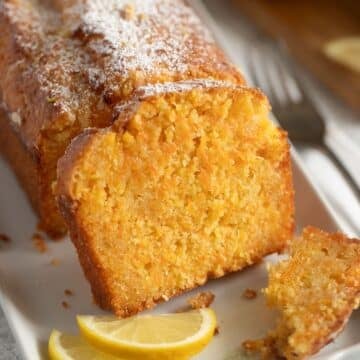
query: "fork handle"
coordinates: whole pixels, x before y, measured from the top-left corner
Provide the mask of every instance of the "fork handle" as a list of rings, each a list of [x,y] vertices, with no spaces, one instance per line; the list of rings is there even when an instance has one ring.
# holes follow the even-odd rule
[[[323,148],[328,156],[333,162],[336,166],[341,172],[347,181],[353,192],[360,206],[360,188],[353,176],[346,167],[335,152],[333,150],[331,146],[329,146],[324,140],[323,144]]]

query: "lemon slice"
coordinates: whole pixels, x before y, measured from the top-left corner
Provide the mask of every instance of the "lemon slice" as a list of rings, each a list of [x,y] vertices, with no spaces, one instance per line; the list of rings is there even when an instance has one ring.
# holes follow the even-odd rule
[[[347,37],[336,39],[330,42],[325,45],[324,50],[325,54],[332,59],[346,66],[355,71],[360,72],[360,36],[355,36],[351,37]]]
[[[113,317],[78,316],[77,319],[80,330],[84,337],[95,347],[111,354],[124,357],[128,359],[157,360],[168,359],[186,359],[199,352],[209,343],[213,336],[216,325],[216,320],[215,313],[210,309],[199,309],[199,310],[182,313],[161,315],[149,315],[141,316],[125,319],[120,319]]]
[[[101,352],[85,342],[80,336],[76,336],[64,334],[56,330],[53,330],[50,336],[48,346],[49,355],[51,360],[90,360],[88,359],[97,360],[119,360],[119,358],[106,353]]]

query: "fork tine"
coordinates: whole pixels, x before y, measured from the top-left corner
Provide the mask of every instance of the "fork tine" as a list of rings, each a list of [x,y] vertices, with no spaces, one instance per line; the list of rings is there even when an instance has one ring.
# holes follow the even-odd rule
[[[292,102],[296,103],[300,102],[304,95],[298,80],[294,74],[287,61],[283,61],[281,56],[278,54],[276,54],[279,79],[283,90],[286,94],[286,97]]]
[[[262,44],[258,44],[250,46],[248,53],[249,55],[247,59],[247,67],[249,71],[250,76],[253,81],[254,85],[262,89],[266,93],[270,100],[273,106],[277,106],[278,100],[271,85],[271,80],[268,75],[268,69],[266,69],[266,64],[262,66],[261,55],[261,50]]]
[[[264,85],[264,84],[259,73],[256,65],[255,64],[257,60],[257,58],[256,60],[257,54],[254,48],[250,47],[248,51],[248,57],[246,58],[247,66],[248,71],[254,86],[261,87]]]
[[[264,45],[266,52],[267,56],[266,57],[266,61],[264,65],[264,68],[266,72],[266,76],[268,77],[268,81],[276,98],[279,105],[285,104],[288,100],[287,93],[284,88],[283,84],[279,80],[279,63],[276,54],[273,47],[269,45]]]

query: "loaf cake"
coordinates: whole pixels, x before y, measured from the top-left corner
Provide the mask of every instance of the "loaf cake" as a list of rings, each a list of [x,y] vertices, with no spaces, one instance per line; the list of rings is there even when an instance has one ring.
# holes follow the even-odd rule
[[[1,119],[2,152],[9,160],[40,217],[42,227],[51,237],[58,237],[66,233],[66,225],[58,210],[53,193],[53,184],[56,178],[57,159],[62,156],[71,139],[88,127],[109,127],[116,116],[118,105],[127,101],[138,87],[143,85],[192,79],[217,79],[240,85],[244,83],[242,75],[228,62],[198,18],[187,4],[181,0],[51,0],[1,0],[0,5],[0,106],[7,115]]]
[[[280,251],[292,233],[294,209],[289,146],[286,135],[268,120],[269,104],[261,91],[247,88],[242,75],[227,59],[187,3],[181,0],[2,0],[0,4],[0,94],[3,114],[1,121],[2,152],[9,160],[40,216],[42,228],[52,237],[62,236],[68,227],[85,273],[90,282],[95,299],[103,308],[110,309],[120,316],[128,316],[214,278],[253,264],[269,253]]]
[[[281,250],[292,235],[293,227],[293,193],[287,135],[268,120],[269,105],[264,95],[258,90],[211,80],[200,80],[144,86],[134,93],[134,97],[118,109],[118,116],[113,125],[105,129],[88,129],[73,140],[58,164],[58,179],[56,190],[60,208],[67,222],[83,268],[92,288],[95,299],[101,307],[113,310],[118,316],[128,316],[204,283],[210,278],[216,278],[258,262],[267,254]]]
[[[312,227],[307,227],[299,238],[293,241],[290,246],[290,258],[286,260],[271,266],[269,273],[269,284],[265,291],[269,305],[279,311],[280,315],[276,329],[264,340],[253,343],[254,347],[261,351],[265,359],[284,357],[291,360],[304,359],[320,350],[323,346],[332,341],[343,329],[353,310],[360,306],[360,240],[350,239],[339,233],[330,234]],[[252,343],[246,343],[248,347]]]

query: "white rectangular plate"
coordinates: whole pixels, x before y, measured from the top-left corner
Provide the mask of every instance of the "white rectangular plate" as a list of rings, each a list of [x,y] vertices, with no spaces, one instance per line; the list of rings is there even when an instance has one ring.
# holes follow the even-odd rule
[[[89,286],[83,275],[73,246],[69,239],[58,242],[48,242],[49,250],[43,254],[38,253],[32,245],[31,236],[35,230],[37,220],[15,178],[7,165],[0,157],[0,232],[9,235],[13,241],[7,246],[0,248],[0,302],[25,360],[38,360],[47,358],[47,342],[50,331],[54,328],[68,332],[76,333],[75,314],[103,314],[101,310],[93,304]],[[195,359],[204,360],[239,360],[244,358],[239,351],[241,342],[246,339],[262,337],[274,324],[274,314],[266,308],[260,289],[267,285],[266,261],[277,261],[278,256],[273,255],[260,264],[244,271],[211,281],[201,288],[160,305],[151,312],[158,313],[171,312],[185,306],[186,299],[200,291],[211,290],[216,296],[213,306],[217,315],[220,332],[206,349]],[[296,221],[298,230],[307,225],[314,225],[330,231],[339,229],[334,216],[320,197],[304,171],[296,155],[292,154],[296,195]],[[344,331],[336,340],[321,351],[314,359],[331,360],[354,360],[360,358],[359,336],[360,332],[360,312],[356,311]],[[193,3],[209,26],[215,30],[211,20],[199,1],[195,0]],[[257,289],[259,296],[254,300],[244,300],[241,293],[247,288]],[[64,289],[72,289],[74,296],[65,296]],[[64,309],[61,301],[69,302],[70,308]],[[54,266],[50,264],[53,259],[59,260],[59,266]]]
[[[47,242],[49,248],[46,253],[41,254],[34,249],[31,238],[36,226],[36,218],[10,169],[4,161],[0,158],[0,182],[1,186],[0,199],[0,232],[8,234],[12,239],[11,243],[0,248],[0,301],[24,358],[30,360],[46,358],[46,347],[49,334],[52,328],[76,333],[75,314],[102,314],[101,310],[93,304],[89,286],[83,275],[73,246],[69,239],[58,242]],[[220,328],[220,333],[197,359],[205,360],[242,359],[238,352],[241,342],[246,339],[261,337],[274,323],[274,315],[266,307],[260,289],[266,285],[267,277],[265,262],[277,260],[277,256],[273,255],[263,263],[239,273],[232,274],[221,279],[211,281],[200,289],[212,291],[216,296],[213,306],[216,312]],[[296,190],[297,224],[299,228],[309,224],[315,225],[328,230],[333,230],[337,227],[333,219],[307,179],[293,155],[294,164],[294,177]],[[343,333],[330,345],[328,345],[316,358],[330,359],[330,355],[355,344],[359,340],[360,328],[360,313],[356,312],[352,317]],[[196,290],[156,307],[155,312],[170,312],[185,306],[187,298],[200,291]],[[247,288],[258,289],[259,296],[254,300],[244,300],[241,293]],[[74,296],[65,296],[64,289],[72,289]],[[62,301],[68,301],[70,309],[62,308]],[[353,354],[353,359],[360,358],[360,349]],[[50,264],[53,259],[57,259],[60,265],[56,266]],[[346,359],[338,354],[333,359]]]

